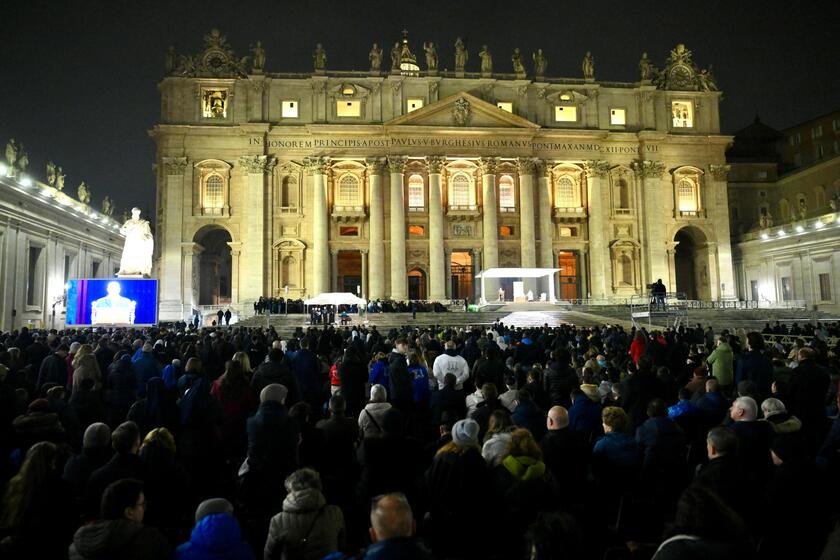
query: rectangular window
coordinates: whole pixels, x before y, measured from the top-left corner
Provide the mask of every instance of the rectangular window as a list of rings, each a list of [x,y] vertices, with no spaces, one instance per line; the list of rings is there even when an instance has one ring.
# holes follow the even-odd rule
[[[750,280],[750,295],[752,301],[758,301],[759,299],[758,280]]]
[[[228,107],[229,97],[227,89],[202,89],[202,114],[203,118],[214,119],[225,119],[228,115]]]
[[[824,157],[824,149],[822,145],[823,144],[817,144],[815,147],[815,155],[817,159],[820,159]]]
[[[672,121],[673,128],[693,128],[693,103],[690,101],[672,101],[671,105]]]
[[[299,118],[299,104],[297,100],[285,100],[281,102],[281,114],[282,118]]]
[[[421,108],[424,106],[424,99],[420,98],[409,98],[407,101],[407,114]]]
[[[414,237],[423,237],[425,233],[425,227],[422,225],[409,225],[408,230],[409,236]]]
[[[563,237],[577,237],[577,228],[561,227],[560,230],[560,236]]]
[[[831,301],[831,292],[830,277],[829,273],[820,273],[818,276],[819,283],[820,297],[820,301]]]
[[[42,258],[41,260],[42,251],[42,247],[29,247],[28,257],[27,280],[27,292],[26,301],[27,305],[33,306],[40,305],[41,301],[42,283],[43,279],[42,268]]]
[[[795,144],[795,140],[794,136],[790,136],[788,140],[788,142],[790,146],[794,146]]]
[[[92,261],[91,268],[91,277],[93,278],[97,278],[98,276],[100,265],[100,261]]]
[[[789,301],[793,299],[793,294],[791,278],[789,277],[781,277],[781,295],[783,301]]]
[[[822,127],[822,125],[819,125],[813,129],[815,138],[819,138],[822,137],[823,132]]]
[[[800,144],[801,144],[801,134],[797,132],[795,135],[795,141],[797,145]]]
[[[336,101],[336,115],[339,117],[361,117],[361,101],[355,100],[356,101],[341,100]]]
[[[339,232],[340,236],[359,236],[359,228],[356,226],[339,226]]]
[[[513,113],[513,102],[500,101],[496,104],[499,109],[501,109],[510,113]]]
[[[555,107],[555,122],[577,122],[577,106],[572,106],[559,105]]]
[[[768,175],[767,171],[758,171],[757,174],[757,179],[762,180],[766,180],[768,176]]]
[[[499,229],[499,236],[502,237],[510,237],[514,235],[514,230],[513,226],[500,226]]]
[[[626,123],[626,114],[625,109],[610,109],[610,124],[613,125],[624,126]]]

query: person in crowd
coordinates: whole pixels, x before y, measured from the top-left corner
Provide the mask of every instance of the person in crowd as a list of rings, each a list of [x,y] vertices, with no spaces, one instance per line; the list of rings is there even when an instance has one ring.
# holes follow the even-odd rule
[[[149,560],[157,558],[170,558],[172,554],[172,547],[167,538],[157,528],[144,526],[146,499],[142,482],[134,479],[120,479],[110,484],[104,491],[97,521],[83,526],[76,531],[69,549],[69,560],[94,560],[102,558],[118,558],[128,560]]]
[[[435,360],[433,366],[433,374],[438,383],[438,388],[442,390],[444,383],[444,378],[447,373],[455,374],[456,380],[455,390],[462,391],[464,383],[469,377],[469,366],[466,360],[462,356],[458,355],[455,340],[446,340],[444,353],[438,356]]]
[[[733,422],[731,428],[739,438],[739,451],[744,468],[753,476],[762,481],[766,479],[770,466],[769,448],[773,437],[773,431],[769,423],[757,421],[757,411],[758,407],[754,399],[750,397],[738,397],[733,403],[730,409],[730,417]]]
[[[102,382],[102,376],[96,356],[93,354],[91,349],[90,353],[79,356],[74,360],[72,378],[72,391],[71,396],[75,394],[79,389],[83,380],[90,379],[94,381],[94,390],[99,390]]]
[[[592,451],[592,471],[596,479],[601,485],[612,482],[627,485],[634,476],[640,465],[640,453],[638,445],[634,439],[627,431],[631,428],[629,418],[622,408],[616,407],[605,407],[602,412],[602,423],[604,434],[595,444]]]
[[[108,462],[100,468],[93,471],[86,483],[84,492],[85,500],[85,515],[91,520],[98,515],[99,508],[103,493],[108,485],[121,479],[128,478],[142,481],[145,477],[145,467],[138,455],[141,443],[139,427],[133,422],[124,422],[111,432],[111,443],[115,453]]]
[[[80,497],[84,490],[85,484],[93,472],[102,467],[110,460],[114,452],[111,443],[111,431],[107,424],[97,422],[89,425],[84,432],[82,453],[69,458],[65,464],[62,478],[70,484],[76,496]]]
[[[38,360],[40,367],[38,371],[36,386],[39,389],[47,383],[54,383],[60,386],[66,386],[69,374],[69,367],[66,359],[69,353],[69,346],[65,344],[60,344],[56,343],[49,355],[42,360]]]
[[[686,448],[686,439],[683,430],[672,420],[668,417],[666,404],[662,399],[656,398],[648,403],[648,419],[636,431],[635,437],[642,453],[642,477],[649,483],[664,491],[674,491],[684,487],[684,483]]]
[[[416,527],[411,507],[405,496],[399,493],[390,493],[373,500],[371,507],[370,520],[371,526],[369,531],[372,544],[365,552],[363,560],[377,560],[389,558],[398,558],[408,560],[431,560],[432,556],[414,536]]]
[[[178,546],[175,552],[174,560],[210,560],[219,559],[242,560],[253,560],[255,556],[249,544],[244,541],[239,523],[234,515],[233,505],[225,498],[211,498],[200,503],[195,512],[195,525],[191,533],[190,540]]]
[[[54,410],[48,399],[40,398],[31,401],[27,408],[26,413],[15,417],[12,423],[15,438],[20,448],[24,452],[37,443],[43,441],[47,441],[58,444],[64,443],[67,439],[67,432],[61,422],[59,416]]]
[[[221,421],[221,442],[226,455],[236,457],[244,456],[247,443],[245,427],[247,419],[254,411],[258,404],[248,379],[243,369],[243,362],[232,360],[226,363],[225,372],[220,378],[213,382],[210,394],[220,403]]]
[[[392,408],[392,404],[387,402],[387,391],[383,385],[376,384],[371,387],[370,394],[370,401],[359,414],[358,421],[359,430],[363,438],[380,436],[384,433],[383,426],[383,421],[385,413]]]
[[[784,403],[775,398],[767,398],[761,404],[761,409],[763,420],[769,423],[775,435],[789,435],[798,434],[802,428],[802,423],[798,418],[787,411]]]
[[[222,455],[218,450],[221,442],[220,437],[219,424],[221,417],[221,406],[211,395],[211,381],[202,375],[197,378],[179,402],[180,419],[178,447],[182,461],[189,474],[195,479],[194,489],[199,493],[198,498],[204,498],[213,493],[220,478],[220,473],[224,468]]]
[[[727,340],[726,335],[720,334],[714,336],[715,347],[706,360],[711,369],[712,376],[717,379],[722,392],[726,394],[731,394],[734,384],[733,361],[733,351]]]
[[[0,526],[6,537],[0,549],[4,558],[14,559],[33,558],[59,558],[64,556],[77,522],[78,513],[70,484],[62,480],[59,465],[59,451],[56,445],[47,441],[42,441],[29,448],[19,472],[9,481],[4,492],[0,514]]]
[[[166,427],[172,432],[177,432],[179,425],[179,413],[178,406],[171,392],[167,390],[165,383],[161,377],[152,377],[146,384],[145,396],[134,403],[127,413],[127,420],[135,422],[138,426],[142,437],[152,430],[157,427]]]
[[[147,342],[142,345],[140,354],[132,359],[132,363],[137,379],[137,393],[140,398],[145,396],[148,381],[155,377],[160,377],[161,368],[160,364],[154,356],[154,347],[151,343]]]
[[[518,398],[518,403],[512,415],[514,423],[518,426],[526,429],[532,433],[535,438],[541,439],[545,432],[545,414],[534,400],[529,389],[526,388],[519,391]]]
[[[802,347],[797,354],[797,364],[786,387],[780,389],[777,384],[772,394],[786,404],[787,409],[803,423],[803,434],[807,439],[810,448],[816,448],[825,435],[828,425],[825,413],[825,397],[829,387],[831,377],[829,371],[816,361],[817,355],[815,350],[810,347]]]
[[[552,474],[557,490],[557,496],[562,500],[575,503],[583,494],[583,486],[580,482],[585,480],[589,469],[589,457],[590,453],[588,442],[583,439],[582,434],[571,430],[568,411],[563,406],[555,406],[548,410],[546,421],[546,432],[540,442],[543,458],[547,468]]]
[[[125,420],[130,409],[136,399],[137,393],[137,377],[131,361],[131,357],[127,352],[115,355],[115,361],[109,368],[106,380],[106,387],[105,398],[107,414],[107,423],[113,428]]]
[[[578,432],[588,441],[602,433],[601,423],[601,405],[594,403],[579,389],[574,389],[571,394],[572,407],[568,411],[570,429],[575,432]]]
[[[167,428],[161,427],[152,430],[146,435],[140,448],[139,455],[143,462],[146,493],[149,502],[146,509],[146,519],[152,525],[168,527],[176,526],[188,509],[187,504],[190,497],[190,479],[178,456],[175,438]]]
[[[286,401],[290,407],[300,400],[299,394],[297,377],[292,373],[287,364],[283,351],[279,348],[272,348],[268,354],[268,361],[260,365],[255,371],[251,381],[251,385],[253,390],[253,394],[259,395],[264,388],[271,384],[279,384],[287,388],[288,393]]]
[[[511,434],[516,428],[510,414],[507,410],[499,409],[492,412],[489,419],[488,429],[483,440],[482,451],[482,456],[487,462],[489,466],[494,467],[499,464],[508,451]]]
[[[478,404],[484,401],[484,398],[482,392],[482,387],[484,384],[483,380],[477,379],[475,382],[475,391],[466,396],[465,400],[465,404],[468,416],[472,417],[476,410]]]
[[[347,416],[352,417],[360,413],[364,406],[365,394],[365,385],[367,381],[367,371],[364,362],[359,356],[359,352],[355,346],[349,346],[344,352],[344,356],[338,369],[338,374],[341,382],[340,389],[342,395],[346,400]]]
[[[444,376],[444,381],[443,388],[432,392],[430,399],[431,422],[435,425],[439,425],[444,414],[448,414],[454,418],[459,419],[463,419],[466,415],[466,410],[464,398],[461,393],[456,390],[456,378],[454,374],[449,373]]]
[[[512,413],[515,409],[518,403],[518,396],[517,381],[515,375],[508,373],[504,379],[504,386],[507,390],[499,396],[500,402]]]
[[[747,334],[746,341],[747,351],[739,356],[735,364],[735,375],[734,380],[736,384],[746,381],[752,382],[757,390],[757,395],[761,401],[770,396],[773,379],[773,365],[770,356],[766,354],[764,340],[760,332],[752,331]]]
[[[489,425],[490,416],[497,410],[507,410],[501,403],[499,399],[496,387],[491,383],[485,383],[482,387],[483,400],[477,405],[475,413],[471,416],[478,424],[480,428],[478,437],[479,441],[483,441],[486,435]]]
[[[548,365],[544,372],[543,379],[543,385],[544,389],[548,394],[551,406],[562,406],[568,409],[571,405],[570,399],[571,391],[579,386],[579,380],[574,370],[570,365],[570,357],[567,351],[553,350],[551,353]]]

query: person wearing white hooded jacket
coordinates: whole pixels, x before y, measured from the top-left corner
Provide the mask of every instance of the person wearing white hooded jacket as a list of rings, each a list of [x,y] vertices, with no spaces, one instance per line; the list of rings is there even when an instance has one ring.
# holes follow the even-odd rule
[[[443,390],[444,384],[444,378],[447,373],[452,373],[456,378],[456,390],[462,390],[464,382],[469,378],[469,366],[467,361],[461,356],[457,354],[455,342],[449,339],[445,344],[445,352],[436,358],[433,365],[433,374],[438,383],[438,388]]]

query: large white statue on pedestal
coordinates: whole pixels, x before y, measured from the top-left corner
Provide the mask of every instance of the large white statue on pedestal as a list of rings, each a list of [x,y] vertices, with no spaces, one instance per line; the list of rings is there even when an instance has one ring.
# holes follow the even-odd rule
[[[154,241],[148,220],[140,219],[141,210],[135,206],[132,210],[132,218],[126,221],[120,229],[120,233],[125,236],[125,243],[122,255],[120,269],[116,275],[121,277],[140,276],[148,277],[151,275]]]

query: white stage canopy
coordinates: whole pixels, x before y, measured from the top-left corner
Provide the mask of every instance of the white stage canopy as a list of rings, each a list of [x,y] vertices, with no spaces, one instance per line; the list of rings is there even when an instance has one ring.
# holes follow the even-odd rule
[[[475,277],[481,280],[481,300],[486,303],[485,290],[485,284],[484,280],[488,278],[494,279],[499,278],[536,278],[549,277],[549,301],[553,303],[556,301],[555,297],[553,275],[562,269],[557,268],[491,268],[480,271]]]
[[[304,304],[308,306],[315,305],[366,305],[366,301],[351,293],[345,292],[343,293],[323,293],[304,301]]]

